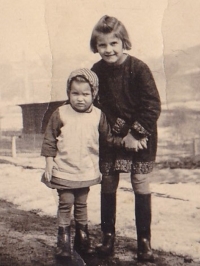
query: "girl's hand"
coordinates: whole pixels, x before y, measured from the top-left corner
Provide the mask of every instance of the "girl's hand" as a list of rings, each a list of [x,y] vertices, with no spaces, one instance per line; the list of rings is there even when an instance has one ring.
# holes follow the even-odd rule
[[[128,150],[133,150],[137,152],[138,150],[147,149],[147,144],[148,138],[146,137],[140,140],[136,140],[132,135],[131,133],[128,133],[127,136],[124,137],[122,141],[123,146]]]
[[[138,147],[139,141],[134,138],[131,133],[128,133],[122,140],[122,142],[121,142],[124,147],[128,150],[131,150],[138,151]]]
[[[45,177],[46,181],[50,182],[52,177],[53,162],[53,157],[46,157],[46,164],[45,173]]]
[[[147,144],[148,138],[146,137],[142,139],[141,138],[139,142],[142,147],[143,150],[143,148],[147,149]]]

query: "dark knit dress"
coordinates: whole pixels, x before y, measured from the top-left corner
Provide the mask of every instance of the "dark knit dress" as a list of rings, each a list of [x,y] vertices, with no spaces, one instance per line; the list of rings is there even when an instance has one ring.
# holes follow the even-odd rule
[[[159,118],[161,107],[159,94],[152,74],[148,66],[140,60],[127,54],[127,57],[121,65],[113,66],[108,64],[102,60],[93,65],[92,69],[97,75],[99,79],[99,94],[95,104],[105,113],[114,133],[123,137],[130,131],[133,136],[138,140],[148,136],[147,149],[140,150],[137,152],[127,151],[122,148],[106,148],[100,150],[100,168],[103,174],[112,174],[115,172],[131,172],[137,174],[145,174],[150,173],[153,169],[153,165],[155,161],[157,146],[157,119]]]

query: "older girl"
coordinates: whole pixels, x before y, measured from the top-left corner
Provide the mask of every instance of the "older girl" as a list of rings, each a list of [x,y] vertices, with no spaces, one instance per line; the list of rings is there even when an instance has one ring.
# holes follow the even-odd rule
[[[127,31],[123,24],[117,18],[104,15],[98,22],[94,28],[91,37],[90,44],[91,50],[95,53],[99,53],[102,59],[93,65],[92,69],[97,75],[99,79],[99,92],[97,104],[106,115],[115,135],[123,137],[123,142],[126,150],[107,147],[107,151],[102,154],[101,161],[101,169],[103,173],[101,189],[101,226],[103,234],[103,243],[97,247],[98,252],[103,255],[111,255],[114,249],[116,210],[116,193],[118,185],[120,173],[130,173],[132,186],[135,194],[135,211],[138,247],[137,256],[139,261],[153,261],[154,257],[151,247],[151,192],[149,186],[149,175],[152,171],[156,155],[157,143],[157,127],[156,122],[160,114],[160,99],[153,76],[149,68],[145,63],[138,59],[125,53],[124,50],[131,50],[131,43]]]

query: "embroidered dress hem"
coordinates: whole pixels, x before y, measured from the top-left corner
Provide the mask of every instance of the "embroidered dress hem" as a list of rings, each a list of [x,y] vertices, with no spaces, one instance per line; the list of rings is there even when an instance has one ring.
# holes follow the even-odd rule
[[[142,174],[147,174],[153,171],[154,161],[146,162],[133,162],[132,160],[128,160],[118,159],[113,163],[111,162],[102,162],[101,165],[101,170],[102,174],[107,175],[112,174],[115,172],[123,173]]]

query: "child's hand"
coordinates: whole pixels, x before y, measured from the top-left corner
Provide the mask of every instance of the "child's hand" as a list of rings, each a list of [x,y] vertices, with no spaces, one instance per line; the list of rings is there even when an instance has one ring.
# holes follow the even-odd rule
[[[53,162],[53,158],[51,157],[46,157],[46,164],[45,173],[45,177],[48,182],[50,182],[52,177]]]
[[[121,142],[123,145],[127,150],[131,150],[138,151],[138,145],[139,141],[134,138],[131,133],[128,133],[122,140],[122,142]]]

